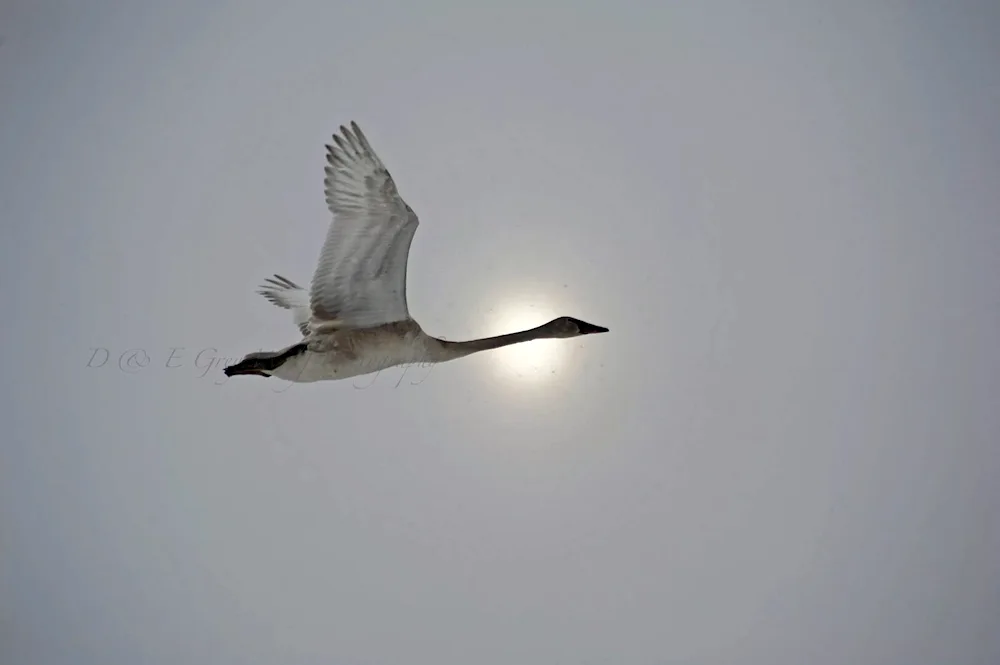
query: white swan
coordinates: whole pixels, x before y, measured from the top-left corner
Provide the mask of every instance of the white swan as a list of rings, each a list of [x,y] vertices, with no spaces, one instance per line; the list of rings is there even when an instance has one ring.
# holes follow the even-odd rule
[[[410,363],[439,363],[482,351],[541,338],[566,338],[609,331],[605,328],[570,317],[559,317],[539,327],[505,335],[459,342],[446,341],[426,334],[409,315],[406,297],[406,273],[410,244],[420,221],[398,193],[395,183],[357,124],[352,121],[350,129],[342,126],[327,149],[325,192],[328,207],[333,215],[309,291],[277,274],[257,291],[275,305],[290,310],[303,339],[279,351],[250,353],[238,363],[225,368],[225,375],[275,376],[294,383],[342,379]]]

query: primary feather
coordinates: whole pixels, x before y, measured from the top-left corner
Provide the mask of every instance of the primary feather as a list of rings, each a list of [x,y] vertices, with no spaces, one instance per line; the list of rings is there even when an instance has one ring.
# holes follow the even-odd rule
[[[310,299],[313,320],[318,326],[365,328],[409,319],[406,292],[407,259],[412,239],[419,223],[417,216],[401,197],[391,176],[356,123],[352,122],[350,128],[341,126],[341,135],[333,134],[333,145],[328,145],[324,185],[327,205],[334,218],[328,230],[311,286]]]
[[[309,322],[311,317],[310,301],[308,294],[302,287],[282,276],[276,274],[271,278],[265,278],[266,284],[261,286],[257,293],[263,296],[270,302],[279,307],[291,310],[293,317],[293,321],[304,337],[308,336],[310,332]]]

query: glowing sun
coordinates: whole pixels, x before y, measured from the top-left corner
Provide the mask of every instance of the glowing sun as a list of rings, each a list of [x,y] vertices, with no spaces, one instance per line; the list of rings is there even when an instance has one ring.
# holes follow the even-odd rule
[[[555,377],[563,365],[569,350],[565,339],[539,339],[512,345],[489,352],[491,361],[497,373],[501,378],[518,381],[538,381]],[[556,317],[552,309],[542,302],[531,300],[521,300],[499,306],[488,314],[489,335],[503,334],[533,328],[549,321]]]

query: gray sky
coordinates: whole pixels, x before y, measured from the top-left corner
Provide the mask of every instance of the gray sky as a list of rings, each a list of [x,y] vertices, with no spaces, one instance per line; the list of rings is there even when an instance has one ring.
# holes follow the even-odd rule
[[[5,436],[0,447],[0,658],[5,665],[259,664],[466,665],[729,663],[994,665],[1000,661],[1000,454],[1000,188],[1000,6],[995,2],[850,2],[518,3],[300,2],[71,2],[8,0],[0,5],[0,186]],[[611,334],[476,356],[441,366],[310,386],[225,377],[211,359],[282,347],[297,340],[289,318],[253,292],[272,271],[308,284],[329,219],[322,195],[323,146],[341,123],[358,120],[422,221],[410,254],[409,309],[428,332],[455,340],[535,325],[562,313],[610,327]],[[95,347],[108,350],[106,365],[88,368]]]

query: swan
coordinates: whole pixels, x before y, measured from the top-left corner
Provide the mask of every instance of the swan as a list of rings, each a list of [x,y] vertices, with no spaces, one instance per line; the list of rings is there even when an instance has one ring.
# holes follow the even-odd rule
[[[420,220],[399,194],[394,181],[356,122],[350,122],[350,129],[342,125],[327,148],[324,185],[327,207],[333,215],[309,290],[278,274],[266,279],[257,292],[271,303],[290,312],[302,339],[276,352],[250,352],[241,361],[223,369],[226,375],[274,376],[287,381],[301,383],[349,378],[405,364],[445,362],[488,350],[544,338],[568,338],[610,331],[606,328],[564,315],[535,328],[492,337],[454,342],[430,336],[410,317],[406,296],[407,259],[411,243]]]

